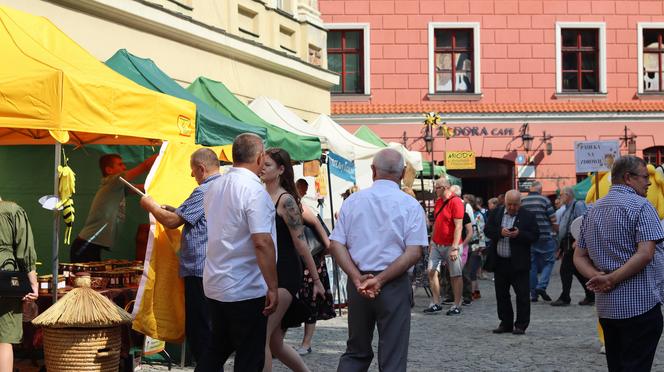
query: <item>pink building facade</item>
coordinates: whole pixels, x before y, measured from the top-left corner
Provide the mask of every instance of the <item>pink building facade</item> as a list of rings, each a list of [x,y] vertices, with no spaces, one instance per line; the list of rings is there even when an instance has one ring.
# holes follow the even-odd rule
[[[401,142],[437,162],[444,160],[446,151],[472,150],[477,158],[477,169],[448,172],[463,178],[465,191],[488,197],[525,183],[525,177],[542,180],[546,194],[575,183],[586,174],[576,174],[574,146],[577,141],[618,140],[623,155],[630,151],[656,164],[664,163],[664,86],[662,78],[664,59],[664,10],[662,1],[610,1],[466,0],[462,1],[372,0],[318,0],[328,32],[328,67],[340,73],[342,83],[335,88],[332,100],[332,117],[352,132],[365,124],[386,140]],[[448,139],[441,130],[433,130],[433,153],[425,152],[423,117],[425,112],[439,112],[451,135]]]

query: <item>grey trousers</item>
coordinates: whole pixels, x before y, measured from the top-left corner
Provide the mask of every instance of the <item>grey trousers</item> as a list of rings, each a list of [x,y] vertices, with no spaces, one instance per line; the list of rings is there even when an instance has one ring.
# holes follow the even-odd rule
[[[406,273],[383,286],[379,296],[373,300],[362,297],[357,291],[353,283],[349,280],[347,284],[348,302],[348,332],[347,349],[340,359],[337,371],[344,372],[367,371],[373,358],[372,342],[374,330],[377,324],[379,337],[378,348],[378,357],[379,371],[387,372],[398,371],[406,371],[410,328],[410,284]]]

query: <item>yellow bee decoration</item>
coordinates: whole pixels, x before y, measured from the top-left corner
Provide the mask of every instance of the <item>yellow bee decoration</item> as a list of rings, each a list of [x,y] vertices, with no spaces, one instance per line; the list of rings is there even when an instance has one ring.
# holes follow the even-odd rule
[[[442,119],[440,113],[430,112],[425,114],[425,118],[424,125],[426,127],[431,127],[431,129],[438,128],[438,135],[443,135],[447,140],[454,136],[454,129],[448,126],[443,122],[441,126]]]
[[[453,128],[448,126],[445,124],[444,123],[440,129],[440,133],[441,133],[446,137],[444,138],[449,139],[454,136],[454,130]]]
[[[435,128],[439,126],[442,120],[440,114],[434,112],[430,112],[425,114],[425,126],[431,126],[431,128]]]
[[[68,166],[68,160],[64,154],[63,150],[64,166],[58,166],[59,183],[58,194],[60,201],[56,207],[58,208],[63,207],[62,211],[65,224],[64,241],[65,244],[70,244],[71,233],[73,228],[73,223],[75,219],[75,215],[74,202],[72,197],[75,192],[75,174],[72,169]]]

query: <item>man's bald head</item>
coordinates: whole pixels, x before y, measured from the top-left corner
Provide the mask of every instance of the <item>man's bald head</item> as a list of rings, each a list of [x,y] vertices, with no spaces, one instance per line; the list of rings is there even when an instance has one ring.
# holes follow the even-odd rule
[[[404,174],[404,160],[402,154],[394,149],[387,148],[381,150],[373,157],[372,168],[374,172],[374,180],[381,179],[387,179],[399,183]]]
[[[219,166],[219,159],[217,155],[214,151],[209,148],[201,148],[192,153],[191,158],[191,163],[195,165],[199,165],[203,166],[206,170],[210,171],[215,170],[218,172]]]
[[[517,190],[513,190],[508,191],[505,195],[505,208],[508,213],[513,216],[517,214],[521,204],[521,193]]]

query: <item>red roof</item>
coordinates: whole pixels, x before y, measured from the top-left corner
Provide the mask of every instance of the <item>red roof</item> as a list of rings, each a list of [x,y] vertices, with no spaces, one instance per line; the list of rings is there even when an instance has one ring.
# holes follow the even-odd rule
[[[408,104],[373,104],[350,102],[332,102],[332,115],[358,115],[381,114],[402,114],[432,112],[453,113],[541,113],[584,112],[664,112],[664,101],[654,101],[618,102],[574,102],[540,103],[469,103],[451,102]]]

